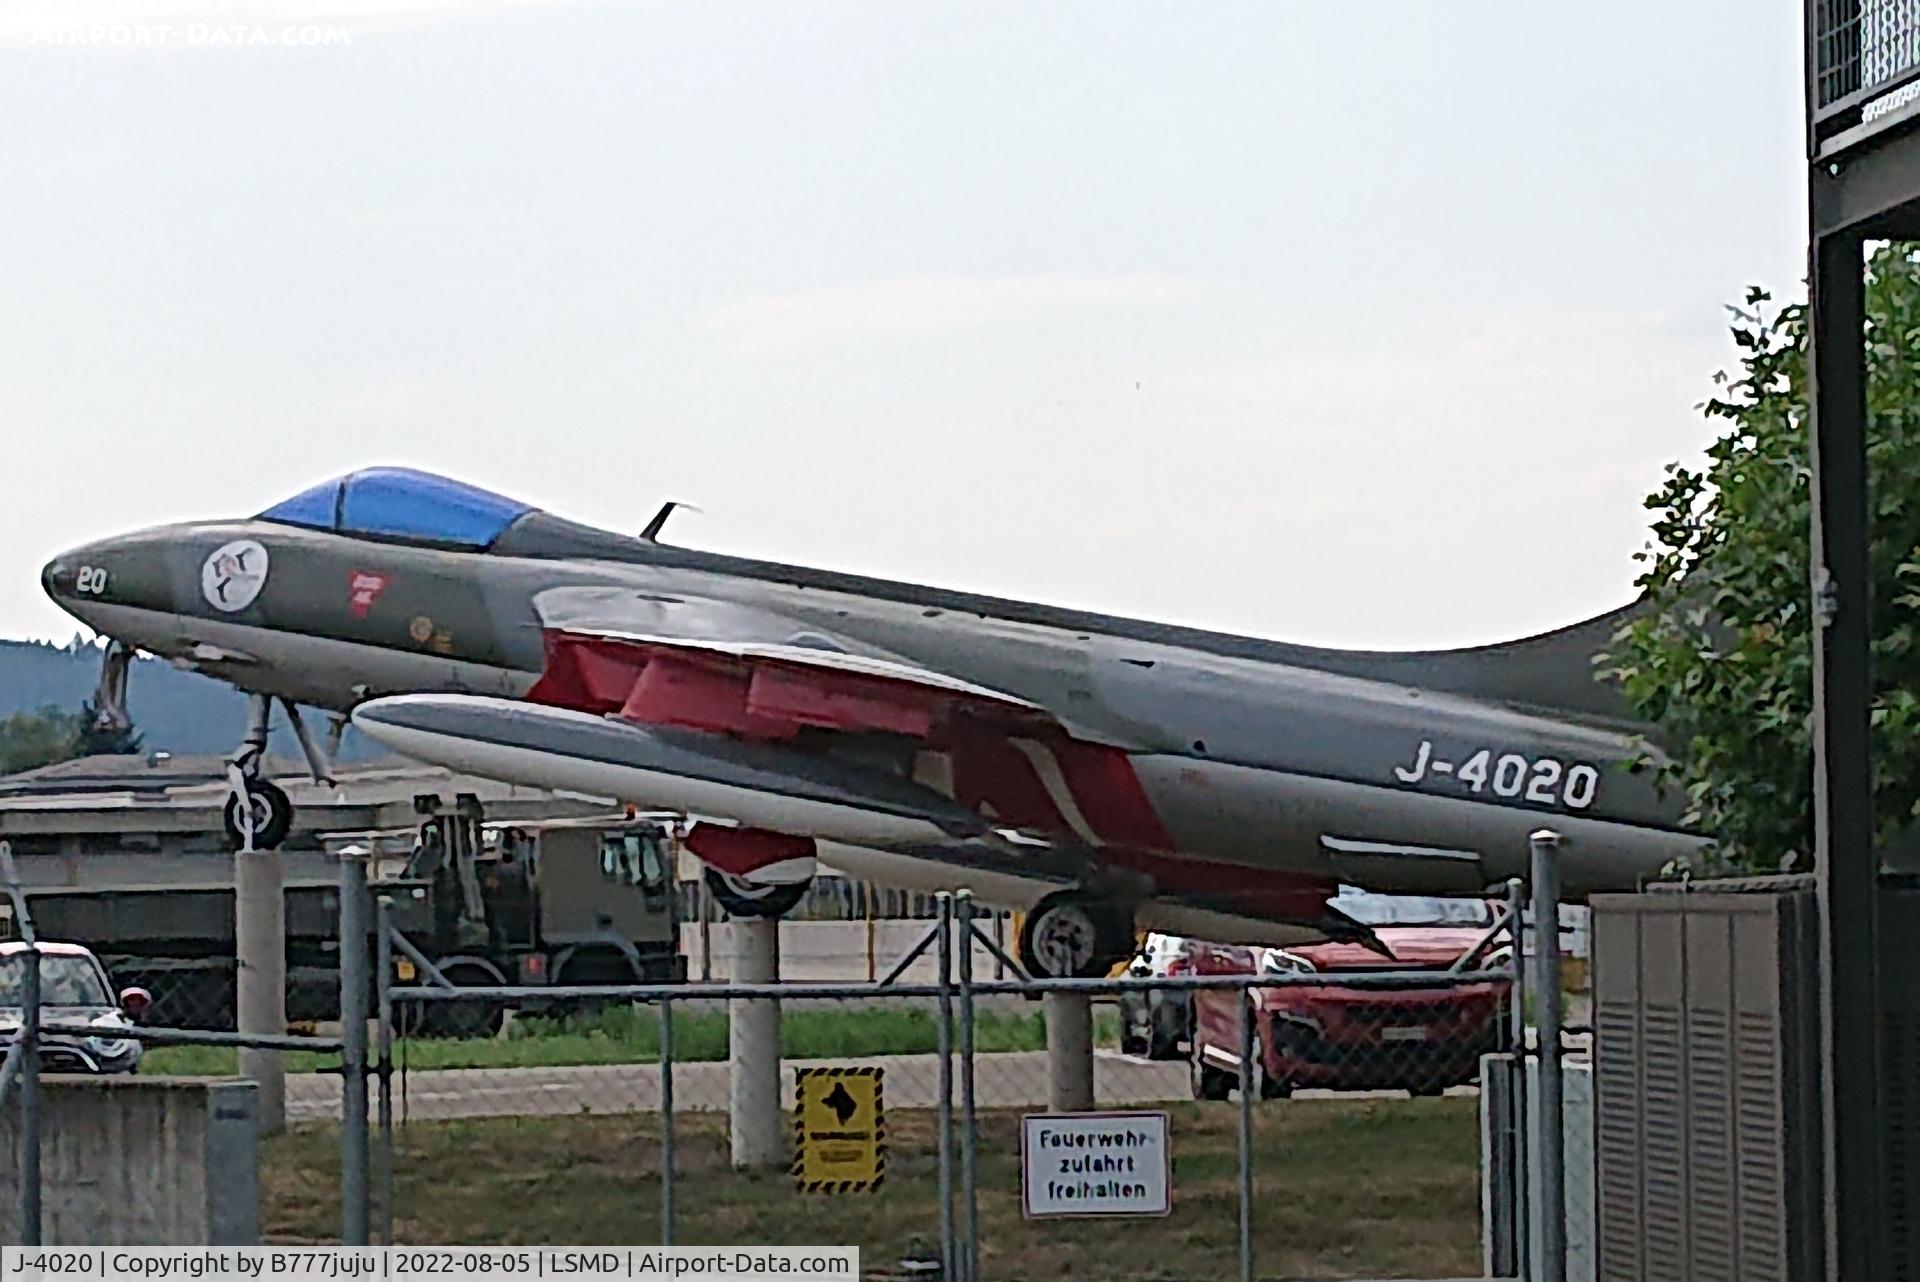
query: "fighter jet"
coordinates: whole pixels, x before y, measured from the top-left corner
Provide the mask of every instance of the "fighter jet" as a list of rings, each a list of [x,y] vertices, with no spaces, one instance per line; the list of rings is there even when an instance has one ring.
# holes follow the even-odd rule
[[[1370,652],[1314,648],[691,550],[658,538],[670,505],[637,536],[596,529],[458,481],[406,469],[375,467],[317,485],[250,518],[166,525],[87,545],[53,559],[42,578],[52,598],[104,636],[239,686],[254,697],[228,820],[236,839],[277,842],[292,815],[285,795],[257,773],[274,704],[285,707],[317,777],[329,768],[298,707],[325,709],[392,750],[460,771],[680,813],[717,898],[734,915],[781,915],[799,902],[818,866],[909,889],[970,888],[983,902],[1026,909],[1020,959],[1041,975],[1097,975],[1131,952],[1138,928],[1271,945],[1367,934],[1327,902],[1341,883],[1391,892],[1472,893],[1523,871],[1530,831],[1548,825],[1565,835],[1564,880],[1572,894],[1628,887],[1699,845],[1646,773],[1624,769],[1648,744],[1591,665],[1624,611],[1508,644],[1443,652]]]

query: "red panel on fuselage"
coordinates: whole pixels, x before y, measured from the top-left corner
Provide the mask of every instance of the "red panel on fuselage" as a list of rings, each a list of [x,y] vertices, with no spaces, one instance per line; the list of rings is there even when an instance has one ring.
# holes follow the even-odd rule
[[[685,727],[758,739],[785,739],[798,732],[798,722],[757,715],[751,704],[752,673],[736,665],[713,662],[704,657],[655,652],[644,664],[620,709],[619,716],[641,724]]]
[[[898,681],[831,673],[820,669],[801,669],[772,662],[754,665],[746,706],[753,715],[776,723],[829,729],[894,733],[921,740],[930,735],[943,710],[941,697]]]

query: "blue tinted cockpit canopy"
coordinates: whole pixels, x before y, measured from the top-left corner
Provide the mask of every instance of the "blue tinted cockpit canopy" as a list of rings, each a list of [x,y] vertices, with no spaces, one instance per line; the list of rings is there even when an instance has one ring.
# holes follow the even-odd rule
[[[487,548],[515,521],[532,510],[532,506],[459,481],[411,469],[386,467],[366,469],[317,485],[259,513],[259,519],[372,538],[466,548]]]

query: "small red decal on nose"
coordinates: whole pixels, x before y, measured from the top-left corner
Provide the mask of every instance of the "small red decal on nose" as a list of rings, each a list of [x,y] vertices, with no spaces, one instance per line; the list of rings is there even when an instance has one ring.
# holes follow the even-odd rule
[[[389,577],[383,574],[356,570],[350,574],[350,605],[355,617],[366,618],[375,601],[388,585]]]

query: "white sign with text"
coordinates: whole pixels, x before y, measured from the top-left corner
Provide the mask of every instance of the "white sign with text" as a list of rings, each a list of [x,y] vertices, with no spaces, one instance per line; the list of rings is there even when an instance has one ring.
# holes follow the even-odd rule
[[[1167,1113],[1117,1111],[1113,1112],[1026,1115],[1022,1124],[1022,1185],[1024,1213],[1029,1217],[1092,1216],[1153,1216],[1169,1214],[1172,1205]]]

